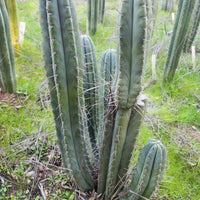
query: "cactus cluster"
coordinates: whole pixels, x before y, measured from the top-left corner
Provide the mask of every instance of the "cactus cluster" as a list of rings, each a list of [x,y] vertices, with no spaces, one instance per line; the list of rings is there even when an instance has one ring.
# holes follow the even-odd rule
[[[184,47],[183,51],[185,52],[189,52],[191,48],[193,42],[197,33],[198,27],[199,27],[200,19],[200,0],[196,0],[195,3],[195,4],[192,14],[187,33],[184,45]]]
[[[190,20],[193,9],[194,8],[195,0],[181,0],[183,1],[179,1],[177,15],[175,20],[175,24],[173,29],[173,33],[170,44],[168,54],[167,60],[165,65],[164,74],[164,83],[172,81],[174,76],[178,65],[182,50],[184,45],[187,32],[189,25]]]
[[[74,5],[72,0],[40,0],[40,18],[43,36],[43,47],[46,73],[48,78],[52,105],[58,140],[64,165],[70,172],[78,187],[84,191],[95,190],[101,198],[107,200],[115,198],[126,199],[131,199],[130,194],[125,197],[121,195],[130,190],[145,196],[149,198],[158,184],[163,174],[166,150],[159,141],[152,140],[146,145],[142,151],[136,168],[137,180],[134,177],[130,185],[125,184],[129,178],[129,166],[144,114],[146,102],[146,97],[141,94],[141,80],[143,68],[145,28],[146,26],[144,0],[131,0],[123,1],[120,5],[120,15],[118,18],[118,46],[117,51],[113,50],[107,50],[102,57],[101,68],[101,73],[98,75],[94,45],[90,37],[85,35],[81,37],[79,36],[78,25]]]
[[[10,32],[10,28],[9,19],[4,0],[0,0],[0,47],[0,87],[6,92],[12,93],[16,92],[16,83],[15,66],[15,62],[13,49]]]

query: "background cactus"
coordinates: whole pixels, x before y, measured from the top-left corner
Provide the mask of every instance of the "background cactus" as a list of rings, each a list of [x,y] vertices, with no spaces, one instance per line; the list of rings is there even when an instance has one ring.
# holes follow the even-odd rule
[[[9,17],[10,21],[10,28],[12,40],[12,45],[13,43],[14,50],[16,54],[19,54],[19,35],[18,20],[17,9],[17,5],[16,0],[4,0],[5,2]]]
[[[98,21],[101,23],[105,22],[104,21],[105,7],[105,0],[99,0],[99,12]]]
[[[183,1],[179,1],[177,14],[173,31],[173,33],[169,47],[167,60],[165,65],[164,74],[164,82],[167,82],[172,80],[176,71],[181,54],[185,40],[185,39],[189,25],[190,20],[191,16],[194,6],[195,0],[181,0]]]
[[[158,8],[158,1],[156,0],[147,0],[145,1],[146,15],[147,16],[146,19],[147,20],[146,23],[147,25],[146,30],[145,43],[144,60],[144,66],[146,67],[148,61],[149,55],[150,50],[152,42],[154,30],[155,30],[155,24],[157,16]]]
[[[94,35],[96,33],[97,29],[98,20],[99,10],[99,0],[87,0],[87,10],[88,24],[88,28],[89,34]]]
[[[171,12],[175,11],[174,10],[174,8],[175,0],[162,0],[161,5],[161,7],[162,9],[167,11],[167,10]]]
[[[101,68],[101,81],[98,81],[95,53],[93,44],[91,40],[88,36],[82,36],[82,50],[79,36],[78,29],[74,7],[72,0],[40,0],[40,6],[41,24],[43,35],[43,44],[45,67],[49,83],[52,104],[58,139],[65,167],[70,168],[73,176],[78,187],[84,190],[94,190],[105,199],[108,200],[118,195],[127,180],[127,174],[130,162],[130,158],[133,152],[135,143],[144,114],[146,99],[143,95],[140,95],[144,53],[143,47],[145,35],[145,9],[143,0],[130,0],[122,2],[118,27],[118,52],[111,50],[107,51],[103,56],[104,63]],[[154,189],[154,177],[149,181],[148,177],[145,177],[145,184]],[[152,160],[151,163],[157,170],[161,164]],[[110,90],[105,90],[106,87],[110,87]],[[114,68],[116,72],[113,76]],[[96,98],[99,94],[100,99]]]
[[[195,4],[192,14],[187,33],[183,51],[185,52],[189,52],[191,48],[193,42],[197,33],[197,31],[199,26],[200,20],[200,0],[196,0],[195,3]]]
[[[10,28],[8,14],[5,5],[4,0],[0,0],[0,38],[1,36],[0,45],[0,87],[6,92],[12,93],[16,92],[16,83],[15,66],[15,62],[12,44],[10,32]]]

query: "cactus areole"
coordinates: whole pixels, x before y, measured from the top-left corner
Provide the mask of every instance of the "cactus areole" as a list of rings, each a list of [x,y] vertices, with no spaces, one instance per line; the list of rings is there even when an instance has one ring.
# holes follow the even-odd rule
[[[128,192],[130,190],[149,198],[157,186],[163,173],[165,158],[165,149],[159,141],[151,140],[142,151],[136,166],[136,175],[130,184],[125,184],[129,178],[129,166],[144,114],[146,103],[146,97],[140,93],[144,54],[143,50],[143,46],[145,34],[145,8],[143,0],[130,0],[122,1],[120,6],[121,14],[118,18],[118,36],[119,38],[117,50],[107,50],[104,54],[102,60],[101,73],[98,75],[94,45],[89,36],[83,36],[80,38],[73,0],[40,0],[40,17],[43,39],[43,45],[45,68],[48,79],[50,91],[51,101],[58,140],[64,165],[67,169],[71,169],[69,173],[79,189],[86,191],[96,191],[101,199],[109,200],[114,199],[139,199]]]

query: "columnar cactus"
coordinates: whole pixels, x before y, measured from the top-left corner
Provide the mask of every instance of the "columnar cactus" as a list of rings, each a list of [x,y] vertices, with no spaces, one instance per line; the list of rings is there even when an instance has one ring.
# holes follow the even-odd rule
[[[103,23],[104,21],[105,7],[105,0],[99,0],[99,14],[98,19],[99,23]]]
[[[150,140],[147,144],[142,150],[139,156],[139,158],[133,173],[133,179],[131,183],[127,189],[133,192],[134,193],[130,193],[121,199],[124,200],[133,200],[144,199],[141,197],[144,197],[149,198],[155,190],[161,179],[163,175],[166,157],[166,150],[164,146],[158,141],[152,140]]]
[[[85,156],[82,131],[86,131],[84,128],[85,124],[83,119],[85,116],[82,111],[84,108],[82,104],[83,99],[82,95],[82,77],[83,63],[81,43],[78,28],[78,24],[76,19],[76,15],[73,2],[70,0],[45,0],[40,0],[40,7],[41,23],[43,35],[43,44],[45,64],[48,80],[49,80],[51,99],[59,142],[65,167],[70,167],[72,170],[72,174],[80,188],[84,190],[89,190],[94,188],[94,183],[85,159]],[[62,15],[62,18],[58,17]]]
[[[4,0],[5,2],[9,17],[10,21],[10,28],[11,32],[12,42],[14,49],[14,50],[16,54],[19,53],[19,34],[18,23],[17,6],[16,0]]]
[[[185,52],[189,52],[191,48],[193,42],[197,33],[198,27],[199,27],[200,19],[200,0],[196,0],[195,3],[195,4],[192,14],[188,29],[186,38],[183,51]]]
[[[99,0],[87,0],[87,10],[88,24],[88,28],[89,32],[91,35],[95,35],[95,34],[97,30],[98,19],[99,11],[98,12],[99,8],[98,10],[99,4]]]
[[[16,92],[16,84],[15,65],[14,54],[12,44],[10,32],[10,28],[8,14],[5,5],[4,0],[0,0],[0,47],[0,87],[6,92],[12,93]]]
[[[95,146],[98,141],[95,141],[99,138],[97,136],[98,130],[98,122],[99,118],[98,113],[98,107],[94,105],[98,105],[99,101],[97,85],[98,81],[97,68],[96,59],[95,48],[93,42],[89,36],[85,35],[84,35],[82,36],[81,37],[82,45],[84,60],[84,71],[83,84],[86,110],[87,115],[88,119],[88,127],[91,140],[91,141],[95,148]]]
[[[118,27],[119,40],[117,53],[113,50],[109,50],[104,54],[103,58],[105,62],[101,69],[102,78],[98,81],[98,71],[96,67],[94,46],[91,40],[88,36],[82,36],[82,50],[81,46],[73,1],[71,0],[40,0],[40,8],[41,24],[43,35],[43,47],[46,73],[48,78],[52,105],[59,144],[64,164],[71,172],[78,187],[83,190],[95,190],[104,199],[109,200],[115,197],[120,198],[119,192],[127,192],[127,188],[124,188],[124,183],[129,178],[128,171],[131,157],[143,117],[147,98],[140,94],[143,63],[144,54],[143,49],[145,34],[145,8],[143,0],[132,0],[122,1]],[[152,174],[147,177],[143,173],[141,176],[145,183],[132,181],[130,188],[135,184],[145,188],[146,184],[150,188],[144,191],[150,193],[157,183],[157,171],[164,162],[165,159],[151,159],[152,170]],[[157,153],[152,156],[153,152],[145,156],[156,158],[160,155],[157,149],[159,146],[155,140],[155,149]],[[143,163],[146,170],[148,161]],[[105,87],[110,87],[110,90],[104,91]],[[139,158],[139,166],[143,167]],[[99,100],[95,97],[99,95]],[[113,75],[114,71],[118,71]]]
[[[191,16],[194,6],[195,0],[181,0],[183,1],[179,1],[178,9],[172,36],[169,49],[168,51],[168,55],[164,71],[164,83],[172,80],[175,74],[181,54],[185,40],[185,39],[189,25],[190,20]]]
[[[145,43],[144,60],[144,66],[146,67],[148,61],[149,55],[150,50],[152,42],[154,30],[155,30],[155,24],[157,16],[158,8],[158,1],[156,0],[147,0],[145,1],[146,15],[147,16],[146,19],[147,20],[146,23],[147,25],[146,30]]]

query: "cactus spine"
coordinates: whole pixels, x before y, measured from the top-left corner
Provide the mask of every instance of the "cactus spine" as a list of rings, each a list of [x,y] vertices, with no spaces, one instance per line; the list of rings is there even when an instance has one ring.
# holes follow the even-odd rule
[[[14,50],[16,54],[19,53],[19,35],[18,22],[17,9],[17,5],[16,0],[4,0],[5,2],[9,17],[10,21],[10,28],[11,32],[12,42],[14,49]]]
[[[144,198],[140,198],[140,196],[148,198],[151,196],[160,182],[164,172],[164,169],[166,157],[166,150],[164,146],[158,141],[152,140],[150,140],[147,144],[142,150],[139,156],[137,164],[133,174],[133,179],[131,183],[128,188],[128,190],[130,190],[134,192],[134,194],[129,194],[123,198],[121,199],[124,200],[135,200],[142,199]]]
[[[6,92],[12,93],[16,92],[16,84],[15,65],[14,54],[11,40],[10,29],[8,14],[6,9],[5,4],[3,0],[0,0],[0,38],[1,36],[0,45],[0,87]]]
[[[99,17],[98,15],[99,20],[98,18],[99,23],[103,23],[104,21],[105,6],[105,0],[99,0]]]
[[[57,132],[60,143],[65,146],[61,150],[67,150],[67,155],[64,151],[61,155],[67,156],[63,159],[69,162],[64,164],[71,167],[75,180],[79,186],[84,190],[92,189],[94,186],[92,178],[84,158],[84,147],[81,129],[84,124],[83,120],[79,121],[81,119],[83,98],[82,96],[81,69],[83,65],[82,60],[82,52],[79,34],[78,31],[78,24],[76,19],[76,15],[73,3],[71,0],[54,0],[48,1],[40,0],[40,7],[42,31],[49,34],[49,37],[45,39],[43,35],[43,41],[44,53],[48,46],[50,49],[50,54],[44,55],[46,63],[46,69],[49,81],[53,81],[54,87],[50,89],[57,95],[55,96],[51,96],[53,109],[54,113],[54,117],[58,133]],[[60,140],[64,138],[64,142]],[[53,74],[48,74],[50,72]]]
[[[96,31],[97,31],[98,15],[99,0],[87,0],[87,7],[88,23],[88,28],[89,32],[91,35],[95,35]]]
[[[195,3],[195,4],[192,14],[188,29],[186,38],[183,51],[188,53],[191,48],[193,42],[197,33],[198,27],[199,27],[200,19],[200,0],[196,0]]]
[[[168,53],[168,55],[164,71],[164,83],[172,80],[175,74],[181,54],[185,40],[185,36],[186,36],[190,20],[192,11],[194,7],[195,0],[181,0],[183,1],[179,1],[178,9],[172,36]]]

